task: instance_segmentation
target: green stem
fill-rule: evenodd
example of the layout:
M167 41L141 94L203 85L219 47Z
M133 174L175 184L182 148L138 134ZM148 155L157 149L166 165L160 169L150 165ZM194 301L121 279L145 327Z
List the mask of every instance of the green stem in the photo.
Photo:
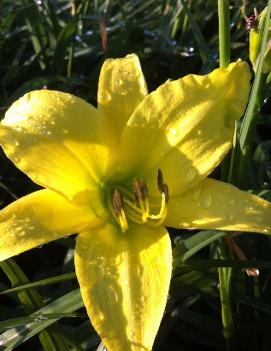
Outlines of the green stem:
M240 186L244 184L244 180L246 175L247 167L251 153L252 146L257 120L262 98L262 89L264 84L266 80L266 76L262 73L264 58L268 37L269 22L271 9L271 0L269 0L268 3L265 22L262 39L261 46L260 54L255 76L255 79L252 87L251 94L248 105L241 127L240 131L240 135L238 143L237 156L236 164L240 164L239 165L237 184Z
M219 57L220 67L223 68L228 66L230 62L230 26L229 5L229 1L227 0L218 0L218 5L219 27Z
M231 298L230 294L231 288L232 268L218 268L219 283L219 287L221 307L221 315L223 327L223 333L225 338L227 342L227 349L230 350L230 339L234 332L234 327L232 311L231 306ZM229 0L218 0L219 31L219 60L221 68L225 68L229 65L230 61L230 28L229 21L230 23L229 8ZM230 162L230 154L225 159L222 164L221 172L221 176L222 180L226 180L228 178ZM228 251L227 246L225 240L220 240L219 247L219 258L222 259L228 258Z
M66 344L65 340L60 331L56 325L52 325L39 333L39 339L43 347L44 351L67 351L68 347ZM43 303L43 299L35 289L29 289L28 291L24 290L17 292L19 300L23 307L26 313L30 314L41 308L44 304ZM9 259L0 263L0 266L7 276L12 284L12 286L16 285L15 286L29 283L28 279L24 273L16 263L13 259Z
M219 288L221 307L221 312L223 328L223 333L225 338L228 339L233 335L234 331L234 326L231 305L231 293L230 295L231 288L232 272L232 268L218 268L219 280ZM224 246L225 242L223 241L220 246Z

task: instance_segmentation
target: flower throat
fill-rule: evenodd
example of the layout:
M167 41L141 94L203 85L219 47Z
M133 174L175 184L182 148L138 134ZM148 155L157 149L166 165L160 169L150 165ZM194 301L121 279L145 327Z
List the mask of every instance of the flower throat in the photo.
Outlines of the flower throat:
M130 220L138 224L142 224L147 223L153 226L160 226L166 218L167 212L167 204L169 200L169 195L168 186L165 182L164 184L162 171L159 168L157 178L157 184L161 199L159 204L150 203L147 185L143 178L139 181L134 177L132 182L133 188L133 193L121 186L115 186L108 205L111 212L120 226L123 233L126 232L129 227L128 221Z

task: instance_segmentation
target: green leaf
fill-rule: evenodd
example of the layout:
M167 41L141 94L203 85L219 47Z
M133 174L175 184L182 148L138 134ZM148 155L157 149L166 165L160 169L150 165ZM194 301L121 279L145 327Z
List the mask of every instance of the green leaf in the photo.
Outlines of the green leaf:
M57 276L52 277L38 281L27 284L22 285L0 292L0 294L8 294L24 290L28 289L35 288L48 285L54 284L67 280L75 279L76 278L76 274L74 272L70 272L72 273L69 273Z
M228 234L226 232L218 231L201 231L185 240L179 240L177 244L176 249L177 254L181 256L180 258L182 262L184 262L200 250L215 241L223 237Z
M0 335L1 345L7 351L11 351L16 346L18 346L60 319L64 315L59 315L55 318L43 320L44 319L40 318L39 322L30 323L23 326L19 326L11 329L5 332ZM41 316L53 314L62 314L63 310L66 313L74 312L84 306L81 298L80 289L77 289L53 301L44 307L29 316L37 319Z

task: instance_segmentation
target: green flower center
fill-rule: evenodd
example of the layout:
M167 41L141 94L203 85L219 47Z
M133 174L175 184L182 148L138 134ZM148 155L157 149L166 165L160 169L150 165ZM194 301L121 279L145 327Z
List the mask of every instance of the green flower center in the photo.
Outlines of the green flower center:
M139 182L135 177L132 181L132 187L133 191L129 190L122 186L113 186L113 190L108 199L108 206L113 216L121 228L122 232L126 232L129 227L129 220L138 224L149 224L153 226L160 226L165 220L167 213L167 205L169 198L168 186L163 180L163 176L161 170L158 170L157 183L160 194L160 204L156 203L150 201L146 182L142 178Z

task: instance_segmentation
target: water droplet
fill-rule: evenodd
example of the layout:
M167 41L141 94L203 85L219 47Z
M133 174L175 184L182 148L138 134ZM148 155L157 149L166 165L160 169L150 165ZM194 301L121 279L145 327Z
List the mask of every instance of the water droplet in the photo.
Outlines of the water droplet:
M199 136L202 135L202 132L199 128L197 131L197 135Z
M103 92L104 93L99 95L99 100L101 103L105 103L109 102L112 98L109 92L105 91Z
M201 205L206 209L210 207L212 203L212 196L210 194L206 194L203 198L201 202Z
M23 231L18 232L18 236L22 237L23 236L27 233L23 230Z
M127 90L123 90L123 89L118 93L121 95L125 95L129 92Z
M180 221L179 223L179 227L182 228L189 228L189 223L184 221Z
M49 130L45 130L47 131L45 132L47 135L51 135L53 133Z
M258 223L259 223L264 219L260 216L256 215L257 216L253 216L253 220Z
M168 130L168 131L172 136L176 135L177 131L176 128L170 127Z
M196 201L197 199L198 201L200 197L202 192L202 188L198 187L192 192L192 199Z
M114 84L111 86L117 85L115 86L119 86L123 84L122 80L116 80Z
M229 202L230 207L231 206L235 205L236 201L233 199L232 198Z
M229 213L228 215L228 219L229 221L233 221L234 217L234 214L233 213Z
M85 251L86 250L89 248L88 244L84 241L81 239L80 244L80 248Z
M190 181L194 180L194 179L196 176L196 170L194 168L190 168L190 170L189 168L186 174L186 177L188 181Z
M118 300L118 296L115 288L114 287L109 285L110 286L105 287L106 291L105 290L107 298L107 299L109 302L110 303L116 303Z
M68 134L68 130L67 129L63 129L63 134Z
M15 141L15 146L19 146L19 144L20 144L18 140Z
M267 233L271 232L271 230L266 228L264 230L263 228L263 233Z

